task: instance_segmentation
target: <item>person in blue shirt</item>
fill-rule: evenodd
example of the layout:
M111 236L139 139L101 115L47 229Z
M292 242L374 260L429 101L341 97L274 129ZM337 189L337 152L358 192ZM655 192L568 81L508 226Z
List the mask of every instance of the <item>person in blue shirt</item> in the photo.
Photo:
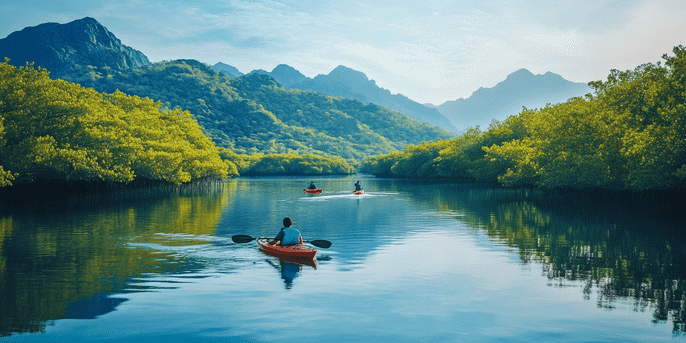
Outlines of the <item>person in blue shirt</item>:
M283 227L277 235L270 243L274 245L288 246L293 245L302 244L303 242L300 232L296 228L291 227L292 223L292 219L289 217L285 217L283 220Z
M359 181L358 180L355 184L355 191L361 191L362 189L362 188Z
M310 186L309 184L308 189L317 189L317 188L313 181L311 181Z

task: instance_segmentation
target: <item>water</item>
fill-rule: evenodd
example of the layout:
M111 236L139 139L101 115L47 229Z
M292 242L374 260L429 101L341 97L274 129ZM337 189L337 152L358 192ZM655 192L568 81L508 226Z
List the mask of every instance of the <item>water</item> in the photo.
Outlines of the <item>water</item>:
M192 341L197 342L367 341L494 342L684 341L686 250L679 218L640 211L549 198L535 191L493 189L474 185L382 179L359 175L313 179L325 192L310 196L301 191L312 179L291 177L237 178L214 188L170 194L152 191L19 206L0 218L0 341L65 342L69 341L132 342ZM241 233L255 237L277 235L283 216L290 216L306 240L326 239L334 243L329 249L319 249L316 265L297 265L259 252L255 242L235 244L230 237ZM352 195L353 182L360 179L366 194Z

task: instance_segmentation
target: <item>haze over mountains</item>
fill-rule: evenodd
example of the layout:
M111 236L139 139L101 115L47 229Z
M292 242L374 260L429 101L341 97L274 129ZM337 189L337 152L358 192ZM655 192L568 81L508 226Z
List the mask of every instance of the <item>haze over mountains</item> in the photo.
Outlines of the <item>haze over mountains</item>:
M272 76L278 82L287 88L317 91L328 95L355 99L367 103L371 103L390 108L419 120L455 133L459 131L448 119L436 109L427 107L413 101L401 94L393 94L389 91L376 85L375 80L369 80L364 73L342 66L337 67L327 75L319 75L314 78L309 78L290 66L283 64L276 66L270 73L263 70L255 70L250 73L260 73Z
M462 98L454 101L448 101L436 107L439 111L445 115L460 129L479 126L483 129L487 129L492 120L502 120L521 111L523 106L531 109L544 107L547 103L554 104L564 102L573 97L583 96L593 90L585 83L576 83L566 80L559 75L549 72L542 75L535 75L525 69L521 69L509 75L504 81L491 88L481 88L476 91L467 99Z
M355 99L369 103L373 103L393 109L419 120L455 133L460 133L472 127L480 126L481 129L486 129L493 120L503 120L509 116L518 114L524 106L530 109L543 107L548 103L553 104L564 102L573 97L582 96L592 91L586 83L576 83L566 80L559 75L549 72L542 75L535 75L525 69L521 69L511 74L503 81L491 88L480 88L469 97L446 102L440 105L420 104L401 94L393 94L389 91L376 85L375 80L369 80L364 73L342 66L337 67L327 75L321 74L313 78L309 78L290 66L281 63L270 72L263 70L256 70L249 72L269 75L286 88L318 91L328 95ZM220 62L212 67L233 77L243 75L237 68Z

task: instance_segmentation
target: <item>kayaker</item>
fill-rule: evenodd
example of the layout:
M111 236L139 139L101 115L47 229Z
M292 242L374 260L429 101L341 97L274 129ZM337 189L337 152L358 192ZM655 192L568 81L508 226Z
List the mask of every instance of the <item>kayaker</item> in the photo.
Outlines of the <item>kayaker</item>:
M317 189L317 188L313 181L311 181L310 186L309 184L308 189Z
M283 220L283 227L277 235L269 244L276 245L286 246L293 245L302 244L303 242L300 232L296 228L291 227L292 221L290 217L285 217Z
M355 184L355 191L361 191L362 189L361 184L360 186L360 181L357 181Z

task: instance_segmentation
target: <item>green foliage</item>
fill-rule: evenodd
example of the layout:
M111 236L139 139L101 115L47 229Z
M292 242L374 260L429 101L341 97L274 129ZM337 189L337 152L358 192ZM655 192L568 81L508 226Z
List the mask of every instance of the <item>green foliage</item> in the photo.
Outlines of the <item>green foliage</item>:
M310 154L304 155L292 154L255 154L251 155L237 154L227 149L223 149L221 153L222 158L237 166L237 172L241 175L320 175L343 174L350 174L355 172L355 168L341 157L328 157Z
M405 146L431 140L454 138L453 134L382 107L353 100L329 97L317 92L285 89L277 84L271 77L257 73L234 78L219 73L208 66L194 60L181 60L160 62L127 72L122 72L88 66L88 72L75 73L65 77L74 82L105 92L112 92L116 90L161 101L167 108L182 108L191 112L206 133L218 146L228 148L240 154L290 154L332 156L339 156L351 161L392 152Z
M187 111L162 109L162 104L116 91L111 94L102 93L62 80L51 80L47 71L43 69L35 70L31 64L18 69L5 62L0 65L0 165L0 185L12 185L11 181L26 183L38 181L102 181L110 183L127 183L138 177L178 184L210 176L228 177L229 165L220 158L217 148L211 140L203 134L197 123Z
M590 82L596 94L571 99L564 103L533 110L525 109L518 115L493 124L485 133L474 129L456 139L409 146L402 152L375 157L365 161L364 169L375 174L403 177L434 177L468 179L482 181L498 181L505 185L532 185L542 187L601 188L640 190L686 187L686 48L678 46L673 49L674 56L664 55L665 63L645 64L624 72L613 70L606 81Z

